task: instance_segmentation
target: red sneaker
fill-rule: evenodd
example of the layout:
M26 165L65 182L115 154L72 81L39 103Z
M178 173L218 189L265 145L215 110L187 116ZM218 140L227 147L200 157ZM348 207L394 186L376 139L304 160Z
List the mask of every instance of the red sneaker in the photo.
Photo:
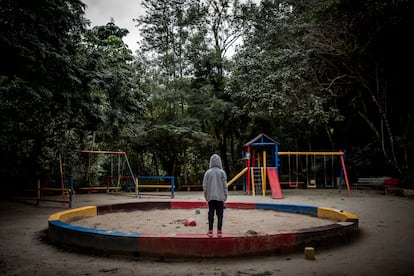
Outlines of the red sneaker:
M222 232L220 229L217 233L218 238L219 237L222 237Z
M207 234L210 238L211 237L213 236L213 231L211 230L209 230Z

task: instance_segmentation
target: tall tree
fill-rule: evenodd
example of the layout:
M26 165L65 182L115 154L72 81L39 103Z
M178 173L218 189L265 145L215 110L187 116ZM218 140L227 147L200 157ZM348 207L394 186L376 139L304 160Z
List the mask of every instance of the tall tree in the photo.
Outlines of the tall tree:
M186 176L188 167L182 165L189 162L188 149L197 141L200 134L197 128L198 124L187 116L188 101L187 101L190 90L190 83L189 78L192 74L192 69L188 57L188 45L197 42L198 31L193 29L194 24L198 24L203 11L196 1L181 0L177 1L157 1L149 0L141 2L147 13L135 20L141 29L143 38L142 43L142 55L150 67L148 69L152 72L151 79L147 79L146 92L150 95L147 104L147 130L151 137L152 152L156 152L158 156L152 155L152 159L159 159L153 162L161 165L163 171L176 176L182 174Z
M106 25L94 27L83 34L83 39L78 59L82 61L88 73L84 77L91 94L95 117L94 123L85 132L84 138L80 143L83 148L94 149L106 149L128 151L128 142L133 134L131 130L137 121L139 121L143 113L143 97L136 78L132 53L122 39L128 34L128 30L118 27L112 19ZM100 178L108 176L110 162L105 155L84 155L88 162L76 162L85 165L83 171L79 165L77 169L82 172L77 175L77 181L89 184L103 182Z
M193 60L195 70L194 79L192 85L197 92L194 96L192 103L190 107L193 115L198 117L201 122L204 131L210 134L214 139L222 157L223 162L228 174L231 174L234 160L239 160L238 154L235 154L235 147L241 146L233 143L235 135L237 138L240 132L239 121L232 116L232 104L229 97L225 92L227 77L230 71L228 54L240 37L243 29L243 22L241 17L242 9L241 1L217 0L213 1L201 1L205 10L203 31L205 30L204 39L206 47L200 48L199 57Z
M128 30L120 28L112 21L103 26L96 26L85 32L83 42L84 52L84 59L89 67L94 70L93 78L90 82L90 88L95 99L96 109L101 111L101 123L94 126L93 130L98 130L99 140L105 144L110 144L112 148L122 144L120 140L123 127L133 122L136 116L142 113L140 104L144 98L138 88L134 75L133 58L132 53L121 39L128 34Z
M311 62L319 67L318 78L322 88L336 99L334 103L340 106L348 121L361 122L352 125L361 127L359 129L351 128L346 131L356 133L352 142L356 146L365 146L366 150L361 151L359 167L367 169L364 165L367 156L381 167L386 168L385 173L400 175L412 162L407 158L413 150L411 146L412 134L411 109L407 106L408 98L407 90L409 77L406 70L408 57L412 54L409 46L413 44L406 35L410 27L410 9L408 1L381 1L374 0L361 2L338 1L329 3L324 1L313 9L312 15L314 28L309 38L317 45L316 50ZM382 158L385 162L379 162Z
M83 69L73 58L77 53L77 47L81 39L81 35L88 23L83 16L85 6L81 1L73 0L69 1L65 0L16 1L2 0L0 4L0 42L2 66L0 68L1 96L0 103L0 130L1 162L0 171L5 183L11 183L34 182L38 174L49 167L50 163L57 162L57 155L68 142L66 137L71 129L84 126L92 116L89 102L90 98L81 81L81 77Z
M394 1L390 2L376 1L355 2L351 1L299 1L262 1L257 8L253 5L251 29L247 34L243 50L237 57L229 91L241 114L248 114L253 118L269 118L263 123L266 127L269 121L277 122L280 131L274 136L283 137L284 143L291 137L305 138L300 145L307 141L315 145L326 145L329 140L332 148L352 149L351 164L365 174L379 174L383 173L399 175L403 171L410 167L411 137L411 112L407 105L406 90L408 77L405 68L397 65L408 61L410 43L404 35L410 25L408 1ZM295 147L294 143L288 147Z
M152 90L152 108L157 108L160 112L151 113L167 119L168 129L174 130L170 135L182 133L182 126L192 131L199 131L207 133L217 142L213 146L220 150L226 169L231 168L227 159L227 144L233 131L231 119L230 104L227 100L224 91L226 75L227 58L226 53L237 37L240 32L240 25L236 25L239 8L239 1L196 1L192 0L172 1L157 1L149 0L142 3L148 13L136 20L143 33L143 52L151 53L159 72L154 79L158 84L157 89ZM188 120L188 115L195 120ZM194 138L194 142L199 140Z
M277 138L286 148L306 148L310 149L321 147L321 139L311 139L315 137L321 137L320 132L329 134L329 122L338 117L337 109L330 107L327 95L321 92L308 62L309 56L312 52L312 45L306 39L306 31L309 26L305 21L299 21L301 17L299 11L288 2L280 1L262 1L259 6L251 5L246 11L247 28L243 46L234 59L235 64L227 92L236 106L237 114L250 118L246 125L254 132L265 132ZM330 142L325 137L324 141Z

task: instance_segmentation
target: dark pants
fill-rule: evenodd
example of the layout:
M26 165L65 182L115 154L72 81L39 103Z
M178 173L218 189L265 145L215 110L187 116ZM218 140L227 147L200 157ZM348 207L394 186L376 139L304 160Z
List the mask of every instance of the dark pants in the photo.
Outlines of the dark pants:
M209 230L213 230L214 219L214 215L216 214L218 219L217 230L220 231L222 230L223 217L224 203L223 201L212 200L208 202L209 209L208 216Z

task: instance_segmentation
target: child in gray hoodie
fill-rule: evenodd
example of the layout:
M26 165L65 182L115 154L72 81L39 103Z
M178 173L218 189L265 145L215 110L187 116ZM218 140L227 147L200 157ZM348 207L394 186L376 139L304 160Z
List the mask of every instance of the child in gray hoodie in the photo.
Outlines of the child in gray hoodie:
M210 159L209 169L204 173L203 184L203 190L205 199L208 203L209 208L208 215L208 222L209 226L207 235L212 238L213 234L213 230L214 216L216 213L218 221L217 228L217 233L218 237L222 237L222 229L223 219L224 203L227 199L228 192L227 183L227 177L225 172L222 167L222 163L221 158L218 154L213 154Z

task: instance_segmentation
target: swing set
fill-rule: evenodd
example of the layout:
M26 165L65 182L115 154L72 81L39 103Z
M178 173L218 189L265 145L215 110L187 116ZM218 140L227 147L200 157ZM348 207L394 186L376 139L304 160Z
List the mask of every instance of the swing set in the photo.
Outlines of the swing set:
M134 196L140 198L144 195L157 196L169 196L173 199L175 196L174 191L175 185L173 176L135 176L130 165L126 152L120 151L103 151L83 150L82 153L95 154L106 154L110 155L110 171L111 175L106 177L106 185L104 186L88 185L90 186L80 188L80 190L91 192L103 190L109 193L133 193ZM159 189L167 189L169 193L142 193L139 189L146 189L159 191ZM114 156L118 156L117 173L115 174ZM123 170L128 169L129 175L125 175Z
M80 190L89 192L96 191L104 190L108 193L114 191L120 191L122 188L121 183L123 179L127 179L132 180L133 184L128 186L129 192L133 192L137 198L138 194L138 190L137 187L138 183L130 165L126 152L120 151L102 151L86 150L82 150L82 153L93 154L99 154L110 155L110 166L111 176L107 177L105 186L99 185L91 185L90 182L88 187L81 187ZM117 174L118 175L114 176L114 156L118 156L118 167ZM122 172L125 168L125 164L129 172L129 176L124 176ZM89 178L89 172L90 162L89 162L87 174Z
M344 152L340 151L335 152L279 152L278 155L282 157L287 156L288 172L284 173L282 165L279 169L280 173L280 178L284 180L279 183L286 184L291 188L297 188L301 185L306 185L306 188L317 188L318 184L325 188L334 188L336 184L338 188L341 191L343 179L347 186L348 193L351 197L351 192L346 169L345 164ZM339 157L339 166L335 161L335 157ZM323 158L321 166L318 162L321 156ZM337 175L334 173L340 171Z

